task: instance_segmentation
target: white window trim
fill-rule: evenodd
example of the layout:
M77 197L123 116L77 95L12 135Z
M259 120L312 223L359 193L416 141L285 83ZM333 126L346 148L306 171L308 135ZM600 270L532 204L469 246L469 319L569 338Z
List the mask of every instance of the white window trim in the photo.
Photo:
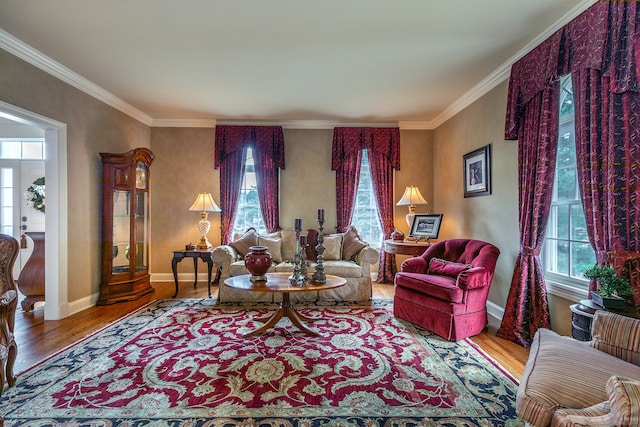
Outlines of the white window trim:
M586 289L583 284L585 281L576 280L568 277L547 272L546 272L544 276L548 294L561 297L570 301L577 302L588 297L588 285Z

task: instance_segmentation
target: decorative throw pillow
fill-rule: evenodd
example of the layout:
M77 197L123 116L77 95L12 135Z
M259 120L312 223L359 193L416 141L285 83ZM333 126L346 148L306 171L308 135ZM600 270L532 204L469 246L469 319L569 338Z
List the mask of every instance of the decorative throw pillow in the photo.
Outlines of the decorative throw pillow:
M355 227L351 226L343 236L342 249L342 258L346 260L353 260L358 252L363 248L369 245L366 242L362 241Z
M258 236L258 245L264 246L268 248L268 251L271 255L274 263L281 263L283 260L281 253L281 249L282 239L278 237L274 237Z
M249 228L242 236L229 244L232 247L243 257L248 253L249 247L257 245L259 236L255 229L256 228Z
M333 234L324 237L323 244L325 248L323 255L324 255L324 260L339 260L343 258L341 258L342 240L342 234Z
M629 378L614 376L610 377L606 384L606 390L608 395L612 413L616 421L616 425L633 426L640 426L640 381Z
M280 231L282 239L281 251L282 259L286 261L293 261L295 256L296 244L296 235L295 230L289 229L284 229Z
M441 275L449 276L455 278L463 271L470 269L472 267L470 264L466 264L458 263L438 258L432 258L429 263L428 274Z

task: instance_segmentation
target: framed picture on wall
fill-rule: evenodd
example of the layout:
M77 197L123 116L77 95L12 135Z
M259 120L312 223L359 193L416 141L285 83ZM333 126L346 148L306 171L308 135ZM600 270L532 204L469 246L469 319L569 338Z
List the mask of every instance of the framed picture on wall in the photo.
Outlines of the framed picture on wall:
M410 231L410 237L418 238L420 240L437 239L443 215L444 214L415 214Z
M491 194L491 143L464 155L463 160L464 198L471 197L489 195Z

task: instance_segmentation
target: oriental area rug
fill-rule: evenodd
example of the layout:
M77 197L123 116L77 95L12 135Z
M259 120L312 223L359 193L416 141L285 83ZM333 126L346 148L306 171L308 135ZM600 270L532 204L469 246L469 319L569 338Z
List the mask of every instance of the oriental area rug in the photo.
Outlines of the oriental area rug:
M242 336L260 325L254 318L264 317L277 307L271 304L233 305L217 303L213 300L176 299L157 301L93 334L19 375L16 386L6 389L0 400L0 410L6 426L217 426L305 426L524 426L515 413L516 381L467 339L453 344L393 316L391 301L373 301L365 305L341 304L315 305L301 304L297 307L303 315L322 317L311 325L322 336L314 338L301 332L285 318L274 328L254 337Z

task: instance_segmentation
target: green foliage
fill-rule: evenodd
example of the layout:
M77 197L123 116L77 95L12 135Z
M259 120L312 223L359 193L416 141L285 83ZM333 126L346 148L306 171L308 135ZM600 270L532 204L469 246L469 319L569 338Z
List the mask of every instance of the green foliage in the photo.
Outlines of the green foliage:
M613 267L595 265L584 272L584 277L595 280L599 283L599 287L598 291L601 296L606 297L610 297L614 295L623 296L628 296L633 294L633 290L629 282L623 278L617 276Z

